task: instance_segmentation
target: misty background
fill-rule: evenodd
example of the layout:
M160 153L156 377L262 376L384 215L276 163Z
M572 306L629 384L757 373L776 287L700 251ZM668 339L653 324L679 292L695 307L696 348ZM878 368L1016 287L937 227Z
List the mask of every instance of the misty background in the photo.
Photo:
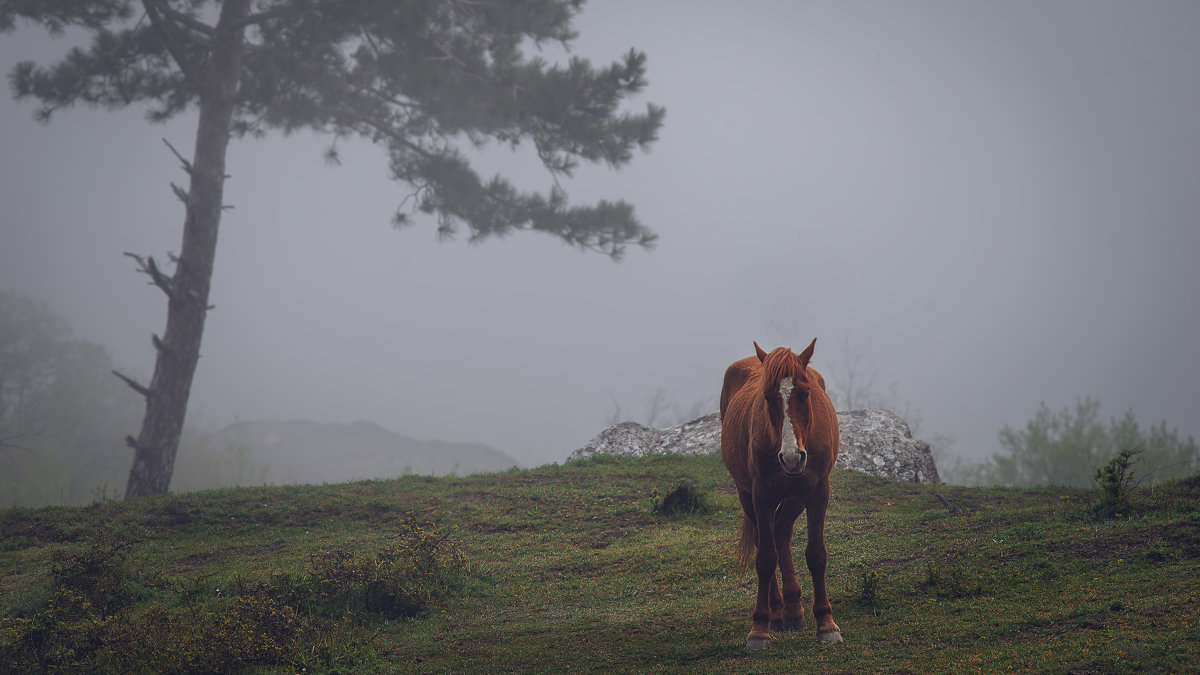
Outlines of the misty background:
M1200 220L1200 4L1190 2L641 3L605 0L585 6L571 53L606 64L633 47L647 52L649 86L634 106L652 102L668 108L660 140L620 172L586 165L562 185L574 203L625 198L660 239L652 251L631 248L621 264L532 233L471 245L462 239L439 243L432 221L394 231L389 219L410 188L389 180L384 150L359 142L339 143L340 167L322 161L330 139L304 134L230 143L226 200L203 348L191 398L189 425L217 429L239 420L369 421L414 438L487 444L528 465L561 461L614 417L642 418L658 392L682 411L715 404L725 366L761 345L802 347L817 336L814 364L836 383L850 366L920 414L922 433L954 436L953 453L978 460L1000 449L998 430L1027 421L1043 401L1056 409L1093 395L1110 417L1132 408L1139 419L1200 437L1200 361L1197 357ZM104 345L120 369L147 378L153 367L150 333L163 330L166 303L122 252L162 255L178 248L184 211L168 186L185 178L163 138L190 156L196 118L153 127L133 111L66 110L44 126L32 119L36 103L0 100L0 289L37 298L69 320L77 337ZM7 75L18 60L56 61L72 43L28 27L0 37L0 66ZM478 158L483 173L502 172L520 187L545 191L554 181L531 154L495 147ZM562 49L545 47L546 59L564 59Z

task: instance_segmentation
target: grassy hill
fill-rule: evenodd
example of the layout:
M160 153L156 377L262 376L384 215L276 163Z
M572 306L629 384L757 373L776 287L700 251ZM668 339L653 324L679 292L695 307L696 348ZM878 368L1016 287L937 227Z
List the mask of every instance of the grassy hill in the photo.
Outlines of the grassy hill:
M846 642L825 646L807 630L777 635L769 652L748 654L743 648L754 598L753 573L736 568L731 547L740 513L725 470L714 456L601 457L578 463L486 475L224 490L72 508L0 511L0 672L58 667L86 671L431 672L1002 672L1186 672L1200 664L1200 479L1138 490L1128 513L1107 520L1094 517L1092 491L987 489L897 484L851 472L836 472L828 528L830 596ZM710 501L709 513L660 516L652 506L686 480Z

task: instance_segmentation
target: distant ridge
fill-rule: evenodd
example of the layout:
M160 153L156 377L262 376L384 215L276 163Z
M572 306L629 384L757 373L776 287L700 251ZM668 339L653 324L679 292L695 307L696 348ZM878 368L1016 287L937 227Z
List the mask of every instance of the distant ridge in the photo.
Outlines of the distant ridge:
M371 478L391 478L406 474L436 475L481 473L506 470L519 464L512 456L480 443L462 443L417 439L391 431L371 422L358 421L347 424L328 424L305 420L284 421L238 421L204 438L209 448L248 451L248 459L256 465L267 467L265 482L277 484L300 483L330 483Z

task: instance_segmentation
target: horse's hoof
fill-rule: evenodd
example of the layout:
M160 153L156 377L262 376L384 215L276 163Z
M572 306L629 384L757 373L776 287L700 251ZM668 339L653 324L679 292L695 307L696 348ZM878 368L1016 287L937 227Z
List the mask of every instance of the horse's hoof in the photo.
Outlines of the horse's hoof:
M818 631L817 636L818 640L828 643L837 643L844 640L839 630L826 630L824 631Z
M767 650L770 646L770 636L751 636L747 638L746 647L747 650L754 651Z
M770 624L770 630L778 632L782 632L804 628L806 622L805 618L802 614L800 617L790 618L786 617L781 619L773 619Z

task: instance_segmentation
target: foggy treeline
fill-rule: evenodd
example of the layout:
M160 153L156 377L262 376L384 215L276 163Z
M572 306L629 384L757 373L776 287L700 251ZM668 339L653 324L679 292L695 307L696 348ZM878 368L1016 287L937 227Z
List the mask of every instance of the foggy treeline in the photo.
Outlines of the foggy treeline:
M980 461L953 451L955 437L925 428L922 413L901 395L899 383L893 382L884 390L878 386L878 373L866 356L866 348L844 337L840 346L840 358L827 371L831 399L838 411L874 408L888 409L906 419L914 436L929 443L941 478L946 483L973 485L1031 486L1048 485L1091 487L1096 470L1124 450L1137 451L1134 476L1154 481L1186 477L1200 470L1200 448L1192 437L1181 438L1176 429L1168 429L1166 420L1143 429L1132 408L1119 418L1102 419L1100 401L1089 396L1079 399L1074 407L1055 410L1042 401L1034 417L1021 429L1006 425L997 434L1001 449Z
M0 507L87 503L121 496L133 456L123 439L139 427L144 401L113 375L114 363L104 347L72 336L69 324L35 299L0 291ZM952 452L954 438L922 428L922 415L900 395L897 384L881 390L860 355L851 354L826 372L837 409L889 408L909 421L915 436L931 443L943 481L966 484L1089 486L1095 469L1125 449L1141 450L1134 474L1155 481L1185 476L1200 470L1200 449L1192 437L1183 438L1164 421L1143 428L1131 409L1119 418L1103 419L1100 401L1089 397L1057 410L1044 403L1023 427L1006 426L997 433L1001 451L979 462ZM188 427L185 431L171 490L178 492L198 489L263 484L268 478L268 465L257 461L248 445ZM685 404L673 400L665 387L659 387L638 405L622 406L613 395L608 423L632 420L659 427L686 422L716 408L710 398Z
M72 337L68 322L34 299L0 291L0 507L87 503L122 495L133 455L123 439L138 429L143 411L143 399L113 376L114 363L103 346ZM199 434L187 428L177 467L175 491L260 483L264 468L254 465L244 447L207 447Z

